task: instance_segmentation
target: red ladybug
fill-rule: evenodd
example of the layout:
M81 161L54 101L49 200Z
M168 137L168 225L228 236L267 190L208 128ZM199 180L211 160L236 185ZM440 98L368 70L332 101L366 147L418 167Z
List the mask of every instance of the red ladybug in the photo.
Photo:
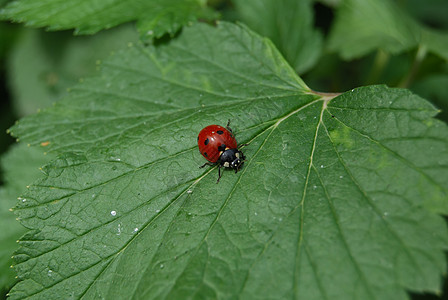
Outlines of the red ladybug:
M230 119L225 127L218 125L209 125L201 130L198 136L198 144L199 150L204 157L209 161L200 167L201 169L207 165L214 165L218 164L218 177L217 184L221 177L221 167L234 169L236 174L244 162L245 156L239 149L242 145L238 146L235 138L229 126L230 124Z

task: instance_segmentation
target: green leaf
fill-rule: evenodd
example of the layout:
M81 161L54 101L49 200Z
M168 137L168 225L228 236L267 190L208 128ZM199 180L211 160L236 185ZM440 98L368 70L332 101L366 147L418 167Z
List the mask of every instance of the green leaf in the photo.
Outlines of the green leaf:
M322 34L313 27L313 11L312 9L313 1L309 0L298 1L294 0L234 0L237 10L242 20L254 30L259 33L270 38L287 60L299 74L304 73L317 63L322 50Z
M360 57L376 49L381 49L392 54L395 54L415 48L419 45L424 47L442 57L448 60L448 54L446 48L448 41L448 34L429 29L419 24L396 5L396 3L390 0L345 0L338 10L337 17L329 38L329 49L339 52L344 59L351 59Z
M207 8L204 0L164 0L163 2L156 0L113 0L101 1L89 0L85 1L71 0L16 0L6 6L0 16L19 22L25 22L27 26L40 27L47 27L51 30L76 29L76 34L92 34L104 29L108 29L117 25L131 21L138 21L138 27L141 34L151 37L159 37L166 33L173 34L183 26L200 18L215 18L215 14Z
M336 20L329 38L329 48L339 52L344 59L350 59L362 56L378 48L382 49L393 54L398 53L416 46L417 42L417 37L415 36L419 31L417 24L409 17L401 11L392 1L386 0L345 0L338 10Z
M447 228L443 219L432 211L447 213L448 177L448 130L446 125L433 118L437 112L431 104L406 90L376 86L359 88L338 96L312 92L286 63L271 43L241 26L221 22L216 28L201 24L185 29L177 39L159 48L136 46L115 55L104 62L100 74L81 83L63 100L53 107L21 120L11 131L33 145L47 140L49 150L63 154L44 169L47 177L30 187L24 196L28 201L18 204L15 209L23 224L33 230L21 240L14 262L21 281L11 290L11 298L131 298L154 299L208 298L393 299L407 299L406 290L439 292L440 276L446 269L444 250L448 247ZM218 185L216 168L198 169L204 160L197 150L196 135L204 126L215 123L224 124L229 118L239 143L250 143L243 150L248 160L237 174L225 171Z
M95 72L97 61L109 56L111 52L126 48L127 42L134 42L138 40L138 35L131 26L122 26L91 36L74 36L68 32L45 32L41 30L29 29L24 30L20 38L11 52L8 62L8 73L11 90L14 99L13 103L17 113L22 116L34 113L38 109L50 106L54 102L66 94L67 89L77 83L79 79Z
M0 284L0 289L11 287L15 279L15 274L10 268L13 262L11 256L18 246L16 242L25 232L25 228L17 222L13 213L8 210L17 204L17 197L22 193L26 186L33 182L43 175L38 168L48 162L51 156L43 156L41 149L27 147L24 143L14 147L1 158L1 169L3 174L4 184L0 189ZM21 198L20 201L26 202L26 199Z
M175 33L184 25L190 24L194 22L198 19L212 20L218 18L218 14L211 9L207 8L205 0L179 0L159 1L153 0L153 4L145 13L145 17L138 20L137 27L143 40L147 39L158 38L162 36L166 33L172 35Z

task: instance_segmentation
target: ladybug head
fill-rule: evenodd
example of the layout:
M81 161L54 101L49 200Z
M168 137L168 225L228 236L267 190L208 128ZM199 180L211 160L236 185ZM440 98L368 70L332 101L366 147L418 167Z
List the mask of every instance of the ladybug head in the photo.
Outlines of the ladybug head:
M235 160L230 163L230 168L237 170L238 170L240 166L245 162L240 159L241 158L236 158Z
M245 159L245 158L244 154L242 152L235 148L236 149L228 149L222 152L221 157L220 155L219 161L220 165L227 168L231 168L235 170L236 173L243 164Z

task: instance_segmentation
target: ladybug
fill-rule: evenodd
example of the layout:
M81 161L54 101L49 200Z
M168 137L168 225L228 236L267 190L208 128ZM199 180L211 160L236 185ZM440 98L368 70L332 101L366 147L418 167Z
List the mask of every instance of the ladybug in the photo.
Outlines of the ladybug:
M197 139L200 153L209 161L200 167L201 169L207 165L218 165L218 177L217 184L221 177L221 168L230 168L235 170L236 174L244 162L245 158L244 154L239 149L239 148L248 144L245 144L238 146L235 138L229 126L230 124L230 119L225 127L218 125L210 125L202 129L199 134Z

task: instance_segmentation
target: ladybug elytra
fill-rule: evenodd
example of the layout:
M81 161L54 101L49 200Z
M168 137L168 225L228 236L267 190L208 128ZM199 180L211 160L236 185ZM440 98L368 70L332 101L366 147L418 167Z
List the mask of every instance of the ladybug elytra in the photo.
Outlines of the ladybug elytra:
M218 177L217 184L221 177L221 168L230 168L235 170L236 174L242 165L243 165L245 158L244 154L239 149L242 145L238 146L235 138L229 126L230 124L230 119L225 127L218 125L209 125L201 130L198 136L198 145L200 153L209 161L200 167L201 169L207 165L214 165L218 164Z

